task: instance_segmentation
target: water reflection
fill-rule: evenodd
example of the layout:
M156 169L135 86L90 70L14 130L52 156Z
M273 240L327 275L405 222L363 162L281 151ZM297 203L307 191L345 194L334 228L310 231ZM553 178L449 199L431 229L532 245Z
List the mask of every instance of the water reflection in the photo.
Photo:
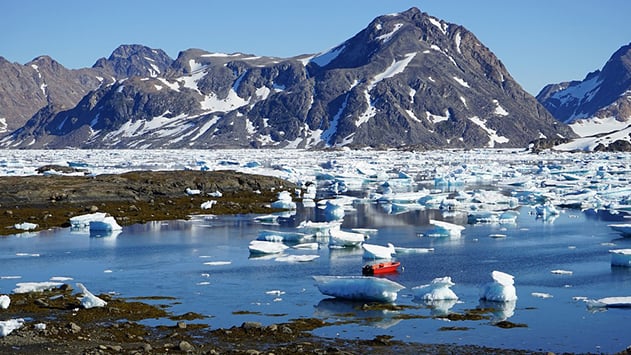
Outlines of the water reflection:
M516 306L516 300L503 302L488 301L480 299L478 309L486 309L490 310L492 318L490 322L494 324L508 319L513 316Z
M390 309L381 309L376 305L368 305L363 302L353 301L335 298L324 298L315 307L314 316L319 318L328 319L338 319L342 318L356 322L363 325L376 327L382 329L387 329L401 322L401 319L395 317L400 313Z

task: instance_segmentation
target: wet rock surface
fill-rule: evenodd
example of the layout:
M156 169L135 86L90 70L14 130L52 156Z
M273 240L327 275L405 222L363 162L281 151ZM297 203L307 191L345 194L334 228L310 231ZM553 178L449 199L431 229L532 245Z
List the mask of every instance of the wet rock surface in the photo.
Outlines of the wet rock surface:
M96 212L106 212L115 217L121 226L159 220L187 219L192 214L222 214L267 213L273 212L269 204L275 200L279 191L284 190L293 191L294 185L286 181L272 177L246 174L230 171L135 171L122 174L110 174L94 176L41 175L33 176L10 176L0 177L0 235L16 234L25 231L15 228L15 224L28 223L37 224L37 230L69 226L69 217ZM218 201L209 209L202 209L201 204L211 200ZM55 167L42 167L41 172L54 170L61 171ZM188 194L187 191L199 190L199 194ZM208 195L220 191L221 197Z
M169 353L212 354L393 354L537 354L537 352L444 344L428 344L406 343L394 340L384 334L368 340L323 338L311 335L310 331L330 324L315 318L298 319L282 324L263 325L257 322L244 322L238 327L213 329L201 314L172 315L168 310L169 304L178 301L167 297L148 297L142 300L116 298L106 294L97 295L108 302L106 306L87 309L82 308L79 299L80 294L67 285L41 292L12 294L10 308L0 311L0 319L25 319L23 326L4 337L0 337L0 354L165 354ZM163 325L149 326L143 324L142 320L154 320Z

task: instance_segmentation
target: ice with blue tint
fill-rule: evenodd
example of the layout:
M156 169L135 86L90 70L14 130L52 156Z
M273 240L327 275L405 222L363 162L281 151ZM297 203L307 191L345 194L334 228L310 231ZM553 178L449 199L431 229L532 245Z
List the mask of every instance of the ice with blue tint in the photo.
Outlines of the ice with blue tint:
M322 294L339 298L346 299L363 301L392 302L396 301L399 291L406 287L388 279L369 276L313 276L317 287Z

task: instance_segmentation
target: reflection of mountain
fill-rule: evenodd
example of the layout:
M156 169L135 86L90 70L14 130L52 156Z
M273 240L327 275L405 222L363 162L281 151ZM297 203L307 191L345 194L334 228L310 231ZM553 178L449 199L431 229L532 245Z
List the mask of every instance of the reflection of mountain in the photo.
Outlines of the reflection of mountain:
M384 329L389 328L399 323L401 319L392 318L400 313L399 312L387 310L383 310L365 309L365 302L353 301L334 298L327 298L321 300L315 307L315 311L314 316L321 318L350 318L363 325L372 326Z

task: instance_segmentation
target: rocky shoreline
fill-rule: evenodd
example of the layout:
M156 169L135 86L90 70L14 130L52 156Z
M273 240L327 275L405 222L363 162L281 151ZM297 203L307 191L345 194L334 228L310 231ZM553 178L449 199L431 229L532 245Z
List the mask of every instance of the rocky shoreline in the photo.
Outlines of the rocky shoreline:
M269 206L277 197L277 193L282 190L294 191L295 185L275 177L245 174L231 171L135 171L121 174L108 174L93 176L43 175L29 176L10 176L0 177L0 235L16 234L25 231L14 227L25 222L37 225L33 231L70 226L69 217L95 212L105 212L115 217L121 226L160 220L188 219L191 214L218 214L269 213L273 211ZM209 210L202 209L201 204L210 200L218 201ZM60 171L64 167L44 167L39 169L43 173L50 171ZM220 191L222 197L210 196Z

